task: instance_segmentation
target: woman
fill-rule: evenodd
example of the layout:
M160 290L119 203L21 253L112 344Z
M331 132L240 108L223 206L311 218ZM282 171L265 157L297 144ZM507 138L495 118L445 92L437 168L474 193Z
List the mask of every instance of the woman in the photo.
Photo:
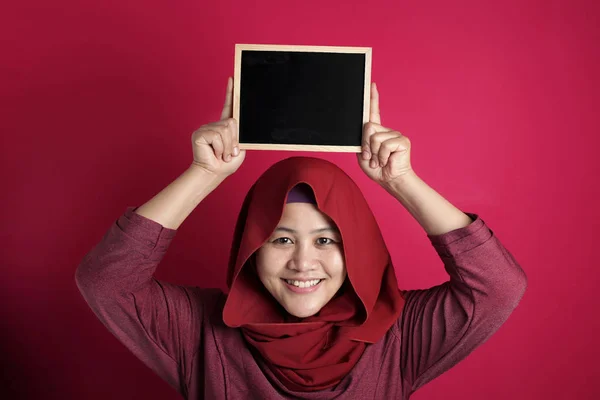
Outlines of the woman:
M397 199L423 227L451 277L447 282L426 290L399 291L388 251L375 220L357 185L334 164L314 158L293 157L275 164L260 177L247 194L236 224L229 264L227 296L219 290L177 286L152 278L180 224L211 191L241 166L245 155L237 146L235 120L231 118L233 85L230 77L221 121L203 126L192 135L194 162L182 175L140 208L129 207L79 265L75 279L86 301L104 325L138 357L188 399L358 399L408 399L414 391L456 364L496 331L519 303L527 284L523 270L478 216L461 212L424 183L410 167L410 141L398 132L381 127L377 87L372 84L370 122L364 126L363 153L357 156L362 170Z

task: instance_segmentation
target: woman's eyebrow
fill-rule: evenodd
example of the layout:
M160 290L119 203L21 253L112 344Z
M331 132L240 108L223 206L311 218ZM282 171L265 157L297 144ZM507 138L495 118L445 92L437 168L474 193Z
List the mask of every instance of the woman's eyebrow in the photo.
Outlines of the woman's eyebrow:
M329 231L333 233L338 233L337 229L333 227L324 227L322 228L316 229L310 232L311 234L324 232ZM298 233L296 230L283 226L280 226L275 229L275 231L282 231L295 234Z

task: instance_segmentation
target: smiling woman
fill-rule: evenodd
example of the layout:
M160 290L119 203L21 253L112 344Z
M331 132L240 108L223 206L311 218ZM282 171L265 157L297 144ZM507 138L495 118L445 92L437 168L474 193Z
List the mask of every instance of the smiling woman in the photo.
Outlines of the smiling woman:
M105 326L140 359L188 399L397 399L408 399L414 391L455 365L497 331L520 301L527 283L523 270L477 214L461 212L421 180L410 167L410 142L403 135L380 125L377 89L372 85L371 120L363 129L363 152L357 160L364 172L396 198L424 229L450 277L448 281L425 290L400 291L392 262L375 217L356 183L336 165L318 158L293 157L280 161L264 172L247 193L240 211L233 236L227 275L228 294L220 290L176 285L154 279L154 273L180 225L199 203L242 164L246 152L238 149L235 120L231 118L232 84L230 79L221 120L201 127L192 136L194 162L182 175L141 207L129 207L79 265L75 278L82 295Z
M241 328L244 337L265 361L265 366L289 391L317 391L335 386L355 366L369 343L380 339L399 318L404 301L398 289L392 264L376 221L359 188L351 178L335 165L322 159L303 157L292 157L276 163L262 175L248 193L238 219L230 268L230 289L223 311L223 321L228 327ZM310 285L311 281L319 281L316 285Z

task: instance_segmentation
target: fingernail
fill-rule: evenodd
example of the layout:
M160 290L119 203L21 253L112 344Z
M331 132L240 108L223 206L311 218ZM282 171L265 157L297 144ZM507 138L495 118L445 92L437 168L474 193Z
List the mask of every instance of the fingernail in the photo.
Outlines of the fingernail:
M229 154L227 154L224 159L225 159L226 162L229 162L231 159L231 155Z
M239 154L239 150L238 146L235 146L233 150L233 152L234 156L238 156Z
M369 152L365 151L363 151L362 154L363 160L368 160L370 155L369 156Z
M372 159L370 163L370 167L372 168L376 168L378 163L377 162L375 159Z

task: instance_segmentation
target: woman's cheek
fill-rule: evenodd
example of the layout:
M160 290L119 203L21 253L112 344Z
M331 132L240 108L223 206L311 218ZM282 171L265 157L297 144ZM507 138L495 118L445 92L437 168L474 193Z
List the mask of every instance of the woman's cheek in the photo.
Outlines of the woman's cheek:
M340 249L336 249L336 251L333 251L329 258L327 264L329 269L328 273L332 276L339 277L343 280L345 277L346 271L344 259Z
M261 280L278 277L281 271L283 265L285 265L285 254L282 254L283 252L276 249L266 248L261 249L257 255L257 271Z

